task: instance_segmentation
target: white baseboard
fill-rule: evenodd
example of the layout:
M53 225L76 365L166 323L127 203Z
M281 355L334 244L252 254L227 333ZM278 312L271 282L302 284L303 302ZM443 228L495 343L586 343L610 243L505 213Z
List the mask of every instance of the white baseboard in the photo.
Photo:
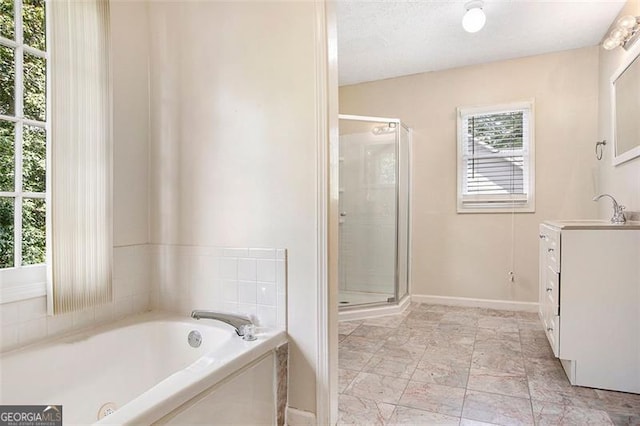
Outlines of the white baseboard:
M418 303L425 303L446 305L484 308L502 310L520 311L529 312L538 312L538 308L539 304L534 302L526 302L484 299L457 297L452 297L414 294L410 296L412 301Z
M316 426L316 417L314 413L297 409L287 406L286 411L286 417L285 424L288 426Z
M398 314L404 312L410 304L411 297L404 297L399 304L395 305L371 307L369 308L366 307L350 310L339 311L339 321L345 321L358 320L381 316Z

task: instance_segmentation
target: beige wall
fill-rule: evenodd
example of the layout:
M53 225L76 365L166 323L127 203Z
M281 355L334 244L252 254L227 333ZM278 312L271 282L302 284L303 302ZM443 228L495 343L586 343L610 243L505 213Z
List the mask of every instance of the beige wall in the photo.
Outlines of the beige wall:
M114 246L123 246L149 243L149 204L148 199L149 179L149 108L148 49L149 41L146 3L141 2L111 1L110 6L112 31L111 35L112 39L113 113L114 160L113 193L114 215Z
M311 2L150 2L151 54L151 243L228 247L275 247L288 249L288 330L292 340L289 405L304 410L315 411L315 380L317 333L317 287L316 136L315 15L315 5Z
M592 147L597 137L598 47L593 47L544 55L340 87L340 112L346 114L398 117L413 128L412 219L412 294L537 302L538 224L545 219L595 218L597 206L591 200L595 190L595 160ZM456 214L456 107L510 102L535 98L536 214ZM507 282L513 253L516 283Z
M602 161L598 162L598 192L610 193L621 203L626 206L628 211L640 212L640 157L617 166L612 166L613 144L610 93L610 78L623 63L629 59L629 53L620 47L608 52L600 47L599 76L599 100L598 123L598 140L606 139L608 143L604 152ZM630 14L636 16L640 15L640 0L633 0L627 2L619 16ZM610 219L612 211L610 203L603 201L600 204L599 214L602 219Z

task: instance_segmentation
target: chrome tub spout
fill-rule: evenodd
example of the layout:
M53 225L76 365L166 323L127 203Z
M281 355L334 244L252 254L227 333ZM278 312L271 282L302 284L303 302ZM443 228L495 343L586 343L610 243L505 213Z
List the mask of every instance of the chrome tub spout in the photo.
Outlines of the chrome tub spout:
M205 310L195 310L191 312L191 317L198 320L203 319L208 319L220 321L230 325L235 328L237 335L248 341L256 340L255 331L255 325L252 320L248 316Z

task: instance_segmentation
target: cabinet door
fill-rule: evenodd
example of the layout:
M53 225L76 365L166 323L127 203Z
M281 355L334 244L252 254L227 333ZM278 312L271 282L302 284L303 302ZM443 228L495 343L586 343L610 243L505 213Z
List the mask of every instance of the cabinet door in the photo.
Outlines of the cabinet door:
M561 358L576 361L576 385L629 392L640 393L640 230L611 230L603 229L585 230L562 230L562 271L560 275L560 298L561 306L560 333L561 349L559 354Z

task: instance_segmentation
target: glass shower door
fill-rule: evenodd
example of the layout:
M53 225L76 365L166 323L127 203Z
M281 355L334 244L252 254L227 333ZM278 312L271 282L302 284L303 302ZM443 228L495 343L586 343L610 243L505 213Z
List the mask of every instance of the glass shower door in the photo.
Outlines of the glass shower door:
M340 164L339 177L339 228L339 267L340 275L339 298L340 306L347 306L394 301L396 297L397 227L397 170L398 122L378 122L341 119L339 147Z

